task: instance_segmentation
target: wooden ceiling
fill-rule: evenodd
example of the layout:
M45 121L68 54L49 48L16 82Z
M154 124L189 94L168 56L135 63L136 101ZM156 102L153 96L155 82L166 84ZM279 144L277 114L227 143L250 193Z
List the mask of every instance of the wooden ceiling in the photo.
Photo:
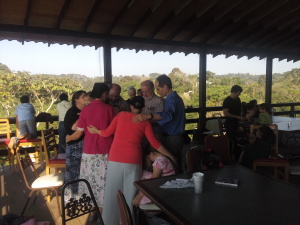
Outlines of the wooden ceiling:
M300 0L295 0L0 0L0 40L16 40L24 43L28 41L41 42L52 44L58 43L63 44L100 47L104 45L105 40L111 41L111 46L120 49L151 50L155 53L159 51L170 52L184 52L185 54L198 53L203 49L214 56L224 54L228 57L234 55L241 57L246 56L250 58L257 56L263 58L269 55L280 60L284 59L296 61L300 59Z

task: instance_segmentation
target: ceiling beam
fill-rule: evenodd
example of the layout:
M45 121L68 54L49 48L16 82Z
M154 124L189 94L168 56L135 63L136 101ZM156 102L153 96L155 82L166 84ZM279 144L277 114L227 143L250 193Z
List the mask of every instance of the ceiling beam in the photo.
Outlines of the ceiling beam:
M115 27L116 25L127 11L128 11L134 2L136 0L128 0L126 4L123 7L116 17L115 17L113 22L111 24L108 30L108 34L112 34L111 33Z
M209 19L199 27L196 30L186 37L184 41L190 42L188 41L190 41L200 33L198 32L201 32L202 31L204 27L211 26L214 22L213 18L211 18Z
M167 40L173 40L182 30L183 29L193 22L193 20L194 22L196 18L195 15L193 15L190 17L175 30L167 37Z
M148 35L148 38L152 38L150 39L154 38L159 31L174 17L174 13L172 12L167 16L166 16L160 24Z
M280 20L281 20L291 14L300 9L300 5L298 4L297 6L293 6L290 8L286 9L282 9L280 15L275 17L274 19L274 17L270 20L268 22L264 23L264 27L267 28L274 24L275 23L276 23ZM288 21L287 19L286 21ZM299 15L299 12L298 13Z
M205 39L201 40L201 43L205 44L206 43L214 37L221 33L223 31L227 29L228 29L229 26L233 24L233 20L229 19L231 20L229 20L225 23L224 24L220 24L219 28L217 29L215 29L215 31L210 33Z
M130 35L131 36L133 36L137 31L144 23L150 16L151 14L155 12L164 1L165 0L156 0L151 6L144 14L137 23L134 27Z
M87 32L87 29L91 22L94 17L95 13L96 14L98 7L101 2L103 2L103 0L96 0L93 5L87 18L84 25L83 31L86 32Z
M218 14L214 16L214 21L218 21L224 17L222 16L224 16L233 9L244 0L238 0L236 1L232 1L231 0L232 4L228 4L225 8L222 8L222 11Z
M245 10L242 11L233 17L233 21L236 22L240 21L242 19L255 10L259 7L268 0L260 0L256 2L251 2L251 4L247 6Z
M283 0L278 2L277 2L271 5L270 4L267 6L268 7L263 9L263 12L256 14L256 18L255 16L251 17L248 21L249 25L252 25L261 19L267 16L273 12L274 11L281 7L283 5L287 3L289 1L287 0Z
M31 13L32 7L32 0L28 0L27 4L26 13L24 20L24 27L27 27L28 25L29 18Z
M198 9L195 13L196 18L200 18L203 15L212 7L220 0L209 0L211 1L207 1L206 4L205 4Z
M60 29L60 27L62 20L63 19L65 15L67 10L69 7L71 3L71 0L65 0L59 15L57 20L55 28L58 30Z

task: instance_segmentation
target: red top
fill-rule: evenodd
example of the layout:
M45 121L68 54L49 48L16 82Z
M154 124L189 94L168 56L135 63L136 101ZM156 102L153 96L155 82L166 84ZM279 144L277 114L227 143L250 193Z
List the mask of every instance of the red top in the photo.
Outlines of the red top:
M114 134L114 139L110 151L108 160L118 162L132 164L142 164L142 140L145 135L149 141L152 147L156 149L160 147L160 144L154 136L151 124L148 120L140 123L136 123L132 122L132 119L135 115L129 112L123 111L118 113L108 128L102 131L101 130L101 135L106 137L110 136Z
M110 149L113 138L109 137L105 138L98 135L92 134L86 129L87 126L92 125L96 127L101 130L107 128L112 121L115 116L114 110L113 110L112 106L106 104L99 100L94 100L88 105L83 108L80 114L79 121L78 119L77 129L81 130L85 132L83 152L87 154L108 154Z

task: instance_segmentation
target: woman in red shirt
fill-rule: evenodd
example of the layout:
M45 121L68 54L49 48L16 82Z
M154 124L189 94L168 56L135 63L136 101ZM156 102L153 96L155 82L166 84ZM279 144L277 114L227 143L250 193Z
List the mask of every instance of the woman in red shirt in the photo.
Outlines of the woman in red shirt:
M133 184L134 181L140 180L142 168L142 147L141 145L143 137L146 136L152 147L156 149L163 154L169 157L173 160L175 159L156 139L153 133L150 121L146 121L139 123L132 122L132 118L141 112L145 105L143 97L139 96L135 96L129 101L131 112L124 112L126 111L119 112L110 125L104 130L99 130L94 126L88 126L89 131L94 134L99 134L100 136L107 137L114 135L114 139L109 153L106 185L104 195L103 213L102 215L105 224L115 225L119 225L121 220L119 214L116 195L118 189L123 192L127 202L131 202L136 193L136 189ZM129 205L130 208L132 212L132 205Z

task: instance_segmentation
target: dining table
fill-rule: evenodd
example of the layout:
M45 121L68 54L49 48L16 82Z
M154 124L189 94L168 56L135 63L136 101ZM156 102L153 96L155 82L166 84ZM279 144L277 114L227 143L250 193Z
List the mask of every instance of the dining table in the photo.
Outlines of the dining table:
M203 192L195 195L193 187L185 188L169 188L165 189L160 187L167 182L178 179L191 179L193 173L186 173L173 176L162 177L153 179L136 181L134 185L142 192L168 216L172 220L174 224L185 225L218 225L222 224L231 225L257 225L261 224L284 225L293 225L300 224L300 188L284 182L256 173L249 169L238 165L203 171L204 175ZM216 185L215 182L218 177L222 177L238 180L238 188Z
M287 148L288 140L291 138L295 140L296 143L297 141L297 137L295 134L298 132L300 132L300 118L288 117L276 116L272 116L273 124L277 124L278 126L278 130L280 134L280 142L281 144L284 136L285 138L285 145ZM286 149L284 154L286 155Z

